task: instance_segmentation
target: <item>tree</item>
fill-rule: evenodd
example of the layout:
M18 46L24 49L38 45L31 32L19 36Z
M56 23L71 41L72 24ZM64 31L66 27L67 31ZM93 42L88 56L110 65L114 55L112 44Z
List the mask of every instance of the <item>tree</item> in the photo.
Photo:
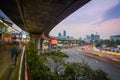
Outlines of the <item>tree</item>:
M80 79L85 80L110 80L107 75L106 73L99 69L97 70L92 70L87 63L83 60L83 62L79 63L73 63L65 64L62 59L64 57L69 57L67 56L62 53L54 53L42 55L43 54L39 55L38 56L37 51L33 44L30 44L28 48L27 49L26 54L27 52L27 61L30 69L30 73L32 78L32 80L82 80ZM46 64L45 64L48 57L52 57L50 58L55 62L56 66L54 66L55 70L55 72L50 71L49 65L48 67ZM64 74L60 75L59 76L57 72L59 71L59 66L60 66L63 65L65 70L64 69ZM48 61L50 61L49 59ZM51 65L53 65L52 63Z
M116 45L120 45L120 40L116 40L115 44L116 42Z

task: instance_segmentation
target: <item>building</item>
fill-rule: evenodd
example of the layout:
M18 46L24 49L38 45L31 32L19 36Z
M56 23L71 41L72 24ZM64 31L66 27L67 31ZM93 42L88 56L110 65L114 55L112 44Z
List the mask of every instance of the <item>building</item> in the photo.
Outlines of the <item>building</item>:
M96 35L96 39L94 40L100 40L100 35Z
M63 34L63 36L66 36L66 31L64 29Z
M92 35L87 35L86 38L87 41L91 41L100 40L100 35L94 34L90 34Z
M64 29L63 34L60 33L58 33L58 36L56 38L62 39L62 40L73 40L74 38L71 36L66 35L66 31ZM55 35L54 38L55 38ZM53 36L52 36L53 37Z
M60 33L58 33L58 38L65 39L67 39L66 31L64 29L63 34L63 35Z
M116 41L116 40L120 40L120 35L116 35L114 36L110 36L110 39Z
M87 35L86 38L87 40L91 40L91 36Z
M79 36L79 40L82 40L81 36L80 38Z
M12 35L11 35L10 31L11 27L12 24L7 22L4 20L0 19L0 43L3 43L3 41L6 42L10 42L11 40Z
M58 37L61 37L62 36L61 33L58 33Z

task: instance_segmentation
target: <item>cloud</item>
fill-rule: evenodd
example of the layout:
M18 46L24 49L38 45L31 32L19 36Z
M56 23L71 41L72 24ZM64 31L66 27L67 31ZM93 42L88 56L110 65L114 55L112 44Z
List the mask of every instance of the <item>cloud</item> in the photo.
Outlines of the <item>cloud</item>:
M111 7L107 10L102 13L101 18L97 21L94 22L93 25L100 24L106 21L117 18L120 18L120 9L119 11L120 7L120 1L118 0L119 2L115 5L112 7Z
M112 13L110 15L111 10L114 11L114 10L116 11L120 9L120 8L115 8L120 6L118 6L119 0L93 0L81 8L79 9L68 17L61 22L51 31L50 35L52 35L57 36L58 32L63 32L63 30L66 30L68 35L76 37L76 38L81 37L86 37L86 35L90 35L91 33L95 34L96 32L100 33L101 37L104 38L109 38L109 35L116 34L120 33L119 25L120 19L117 19L113 17L109 18L108 19L107 21L103 22L102 22L101 21L106 18L107 20L107 16L111 15L112 14L114 17L114 13ZM100 22L102 23L100 24L98 23ZM119 18L118 15L117 17Z
M106 13L104 15L104 19L102 20L103 22L111 19L120 18L120 1L117 5L106 11Z
M112 35L116 35L120 34L120 26L118 25L120 25L119 21L120 23L120 18L115 18L117 19L113 19L106 21L105 22L98 25L91 26L93 27L93 32L97 31L99 35L100 33L102 39L103 37L104 39L107 38L110 38L108 37Z

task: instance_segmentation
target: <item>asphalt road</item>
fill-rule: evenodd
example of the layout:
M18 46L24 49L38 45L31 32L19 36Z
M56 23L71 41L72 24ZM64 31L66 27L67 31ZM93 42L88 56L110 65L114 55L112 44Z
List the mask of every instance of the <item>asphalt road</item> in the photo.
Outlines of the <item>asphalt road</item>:
M62 50L68 55L69 55L69 58L65 60L67 61L65 62L82 62L82 60L86 61L90 66L92 69L99 69L97 68L104 70L107 74L108 72L108 76L112 78L112 80L120 80L120 68L118 66L114 65L111 63L103 60L97 59L96 58L85 55L86 54L88 54L82 51L83 50L79 50L76 48L72 48L70 49L66 49Z

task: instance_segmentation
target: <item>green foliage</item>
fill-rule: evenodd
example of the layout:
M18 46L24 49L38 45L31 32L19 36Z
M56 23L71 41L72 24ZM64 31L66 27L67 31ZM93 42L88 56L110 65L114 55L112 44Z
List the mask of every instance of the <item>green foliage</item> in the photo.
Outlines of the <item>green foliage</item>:
M42 78L42 76L43 78L45 74L48 75L46 74L49 70L49 68L44 64L45 60L46 59L42 56L38 56L37 53L37 51L33 44L30 44L29 47L28 46L26 53L27 51L27 61L30 69L31 75L33 80L38 80Z
M111 79L107 77L107 73L103 72L103 71L99 69L97 70L92 71L91 78L91 80L109 80Z
M27 55L27 60L29 67L32 80L67 80L63 77L58 76L56 73L51 72L49 68L45 65L46 57L47 56L43 55L38 56L37 54L37 50L33 44L31 43L27 49L26 51Z
M78 80L78 79L80 76L82 80L110 80L110 78L108 78L106 73L99 69L97 70L92 70L88 65L83 63L84 64L80 63L70 63L72 64L68 64L66 65L65 74L64 76L69 80Z
M68 56L62 52L50 52L45 55L56 57L60 57L63 58L63 57L67 58Z
M67 64L66 66L65 73L65 77L67 77L74 80L76 79L74 78L78 78L76 77L84 75L89 75L91 71L90 67L88 65L80 63L70 63L72 64ZM71 77L72 78L70 78L70 77Z
M102 45L99 43L98 42L95 46L97 47L101 47Z
M32 80L81 80L77 78L79 78L79 77L83 80L110 80L107 76L107 74L101 70L100 69L96 70L92 70L87 63L83 60L83 62L81 63L70 63L65 65L64 63L62 64L66 67L65 68L64 74L60 75L59 75L55 72L51 72L49 68L47 68L49 67L45 65L45 60L46 62L47 57L51 57L56 63L61 63L63 57L64 58L68 57L68 56L61 52L53 52L45 54L37 55L37 50L34 46L33 44L30 44L28 48L27 49L26 54L27 52L27 61L30 69L30 73L32 78Z
M106 45L106 47L117 47L117 45L120 45L120 40L112 41L114 40L102 40L100 41L101 45Z
M116 40L115 43L118 45L120 45L120 40Z
M48 52L50 53L41 54L44 56L52 58L55 62L58 62L64 64L64 62L63 58L68 58L68 55L64 54L66 53L60 52Z
M75 74L75 70L74 65L67 64L66 66L65 73L66 76L73 75Z

